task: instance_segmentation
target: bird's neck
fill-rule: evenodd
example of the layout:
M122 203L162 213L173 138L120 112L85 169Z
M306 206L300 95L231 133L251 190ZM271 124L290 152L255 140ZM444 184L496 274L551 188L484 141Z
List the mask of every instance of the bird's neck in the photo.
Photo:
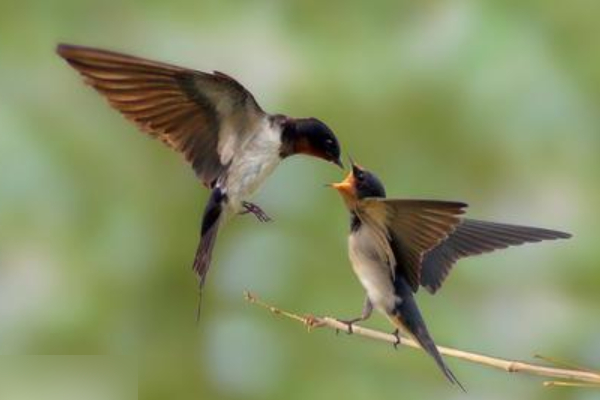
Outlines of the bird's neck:
M280 155L282 159L297 154L303 154L318 157L322 157L322 154L313 147L308 139L306 132L298 128L298 122L296 119L285 117L281 123L281 140Z
M350 226L351 232L356 232L361 227L362 223L362 222L355 211L351 211L350 220Z

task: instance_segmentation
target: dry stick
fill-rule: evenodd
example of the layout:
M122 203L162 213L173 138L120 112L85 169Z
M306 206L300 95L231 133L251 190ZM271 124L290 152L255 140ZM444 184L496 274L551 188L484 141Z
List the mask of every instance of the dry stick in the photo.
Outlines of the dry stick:
M437 346L440 353L444 355L503 370L509 372L516 372L566 380L570 382L554 381L545 382L545 386L580 386L600 388L600 374L593 371L575 368L559 368L503 359L445 347ZM332 317L303 316L274 307L262 301L257 296L245 291L245 299L249 302L260 306L269 310L275 314L289 318L302 323L310 329L322 327L349 332L351 328L353 334L393 344L397 342L395 335L362 327L355 324L351 326ZM417 349L422 349L415 341L402 336L400 344Z

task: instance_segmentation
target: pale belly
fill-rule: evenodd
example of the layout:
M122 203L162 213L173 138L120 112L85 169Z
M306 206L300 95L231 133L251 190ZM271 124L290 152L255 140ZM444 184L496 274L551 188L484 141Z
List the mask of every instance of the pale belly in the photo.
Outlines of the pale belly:
M234 160L230 168L226 183L226 192L228 199L228 207L235 213L242 211L242 202L250 199L256 192L281 161L277 148L268 147L270 143L261 143L261 146L252 145L244 152L242 157Z
M392 281L390 268L375 250L375 242L367 228L361 227L359 231L352 234L349 239L349 257L354 271L366 292L369 299L375 308L381 312L387 313L394 309L397 299Z

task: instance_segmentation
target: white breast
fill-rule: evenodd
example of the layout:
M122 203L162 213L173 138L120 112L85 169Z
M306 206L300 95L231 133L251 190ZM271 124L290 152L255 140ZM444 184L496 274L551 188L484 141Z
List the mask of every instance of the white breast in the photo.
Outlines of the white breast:
M363 224L357 231L352 233L349 238L349 257L354 271L362 285L366 291L369 298L375 308L384 313L389 312L393 309L397 298L395 294L390 267L382 249L377 249L379 245L375 238L375 233L367 226Z
M274 170L281 160L279 155L281 142L279 129L271 125L266 119L259 132L251 137L244 145L238 155L233 158L227 177L225 185L230 207L235 212L241 211L241 202L249 200L266 179Z

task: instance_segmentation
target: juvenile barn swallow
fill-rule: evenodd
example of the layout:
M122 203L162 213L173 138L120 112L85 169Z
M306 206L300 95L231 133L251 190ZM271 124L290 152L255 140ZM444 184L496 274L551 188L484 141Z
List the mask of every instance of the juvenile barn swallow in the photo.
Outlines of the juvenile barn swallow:
M396 346L400 343L399 330L413 337L428 354L433 358L448 380L464 389L442 359L427 328L413 296L422 285L432 294L438 290L455 262L462 258L529 242L570 237L567 233L537 228L474 220L461 217L467 205L461 202L420 200L387 199L384 185L374 174L353 163L352 170L342 182L330 185L339 191L350 213L349 257L354 271L366 292L365 304L361 316L347 321L351 333L352 324L370 318L373 308L384 314L395 327Z
M340 148L337 138L329 127L316 118L294 118L279 114L269 114L262 110L251 93L233 78L221 72L208 73L94 48L60 44L56 52L81 74L86 82L107 99L110 105L135 124L139 129L184 155L200 180L211 192L203 214L199 243L193 265L194 272L198 273L200 290L204 286L218 229L223 222L237 214L253 213L261 222L271 219L258 206L247 201L283 159L296 154L306 154L343 166L340 157Z

